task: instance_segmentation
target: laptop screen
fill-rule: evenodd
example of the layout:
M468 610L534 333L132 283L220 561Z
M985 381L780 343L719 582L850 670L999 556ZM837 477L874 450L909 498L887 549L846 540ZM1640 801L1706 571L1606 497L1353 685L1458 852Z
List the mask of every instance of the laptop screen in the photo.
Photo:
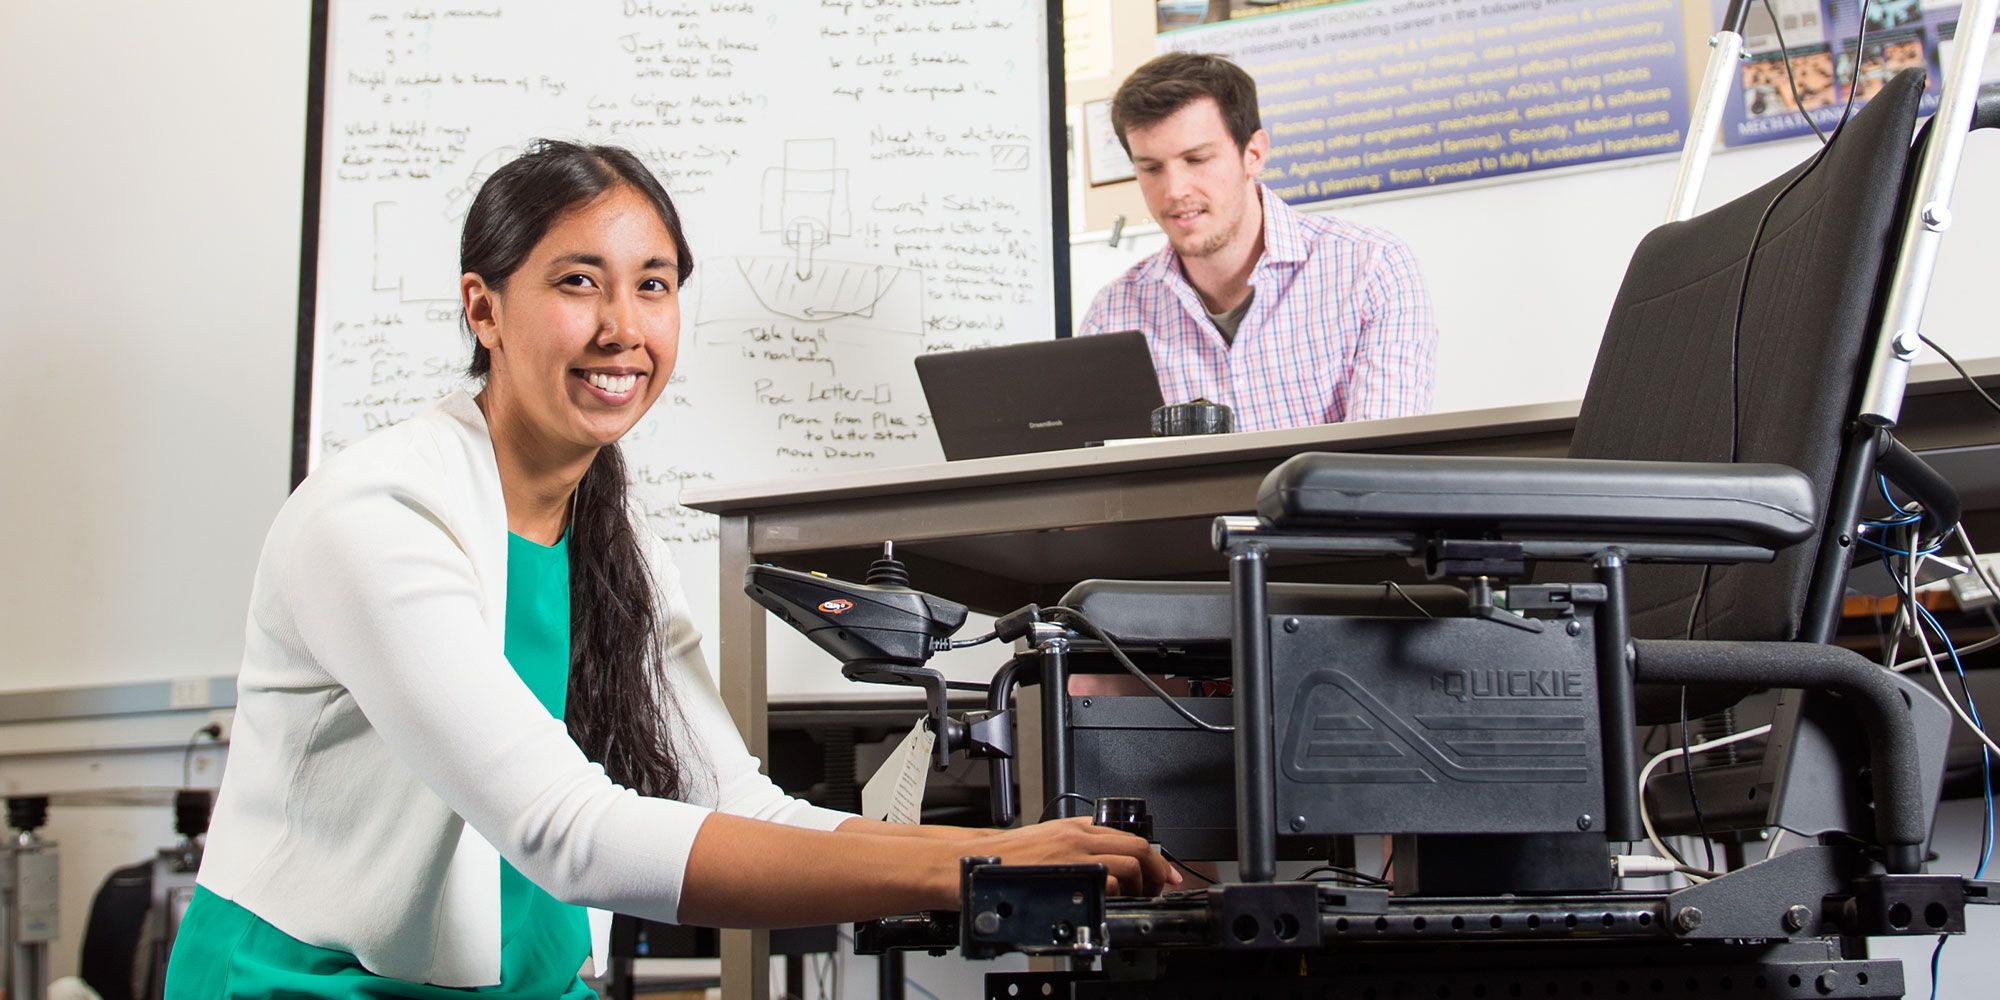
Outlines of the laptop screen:
M1115 439L1149 436L1151 412L1164 403L1144 334L1139 330L920 356L915 364L947 460L957 460L1075 448Z

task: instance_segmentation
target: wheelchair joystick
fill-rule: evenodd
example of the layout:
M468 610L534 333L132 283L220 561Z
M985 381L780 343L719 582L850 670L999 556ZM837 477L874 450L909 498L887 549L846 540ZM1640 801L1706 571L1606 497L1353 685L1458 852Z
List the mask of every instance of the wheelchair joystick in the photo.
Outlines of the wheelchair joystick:
M906 566L894 557L894 541L884 541L881 557L872 563L865 577L865 583L870 586L909 588L910 578Z
M1106 796L1095 799L1093 822L1097 825L1111 828L1134 834L1150 842L1153 840L1153 823L1144 798Z
M755 565L746 573L745 590L756 601L841 662L843 677L860 682L916 686L925 690L927 725L936 736L932 763L937 770L948 768L951 754L960 750L975 758L998 760L1012 756L1011 718L1002 705L957 719L948 713L946 698L950 685L940 671L925 665L934 653L993 640L994 634L957 642L950 638L966 623L967 607L912 589L907 565L895 558L893 541L888 541L860 584L815 573Z

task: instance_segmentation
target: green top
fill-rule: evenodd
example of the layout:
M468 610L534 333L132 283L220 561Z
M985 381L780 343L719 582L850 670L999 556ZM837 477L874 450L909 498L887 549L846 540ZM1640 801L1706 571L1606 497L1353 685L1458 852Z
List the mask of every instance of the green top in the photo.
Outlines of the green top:
M333 1000L458 997L469 993L493 997L580 1000L596 996L577 974L590 952L590 936L585 909L556 899L501 860L501 984L466 990L388 979L369 972L349 953L309 945L290 937L245 908L199 887L182 921L169 966L165 1000L201 1000L281 996ZM568 536L549 548L509 533L504 654L524 683L553 716L561 719L565 709L570 657Z

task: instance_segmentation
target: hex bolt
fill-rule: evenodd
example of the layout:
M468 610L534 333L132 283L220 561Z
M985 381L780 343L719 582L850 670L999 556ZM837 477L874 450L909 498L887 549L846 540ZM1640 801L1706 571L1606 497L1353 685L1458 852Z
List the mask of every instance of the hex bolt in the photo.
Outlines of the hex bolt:
M1904 329L1896 331L1892 338L1892 348L1897 357L1906 360L1915 356L1922 347L1920 333L1916 330Z
M1817 976L1814 983L1816 990L1823 995L1830 995L1840 990L1842 984L1840 974L1834 970L1827 970Z
M1578 816L1576 823L1577 828L1581 831L1587 831L1591 829L1594 823L1594 817L1590 814L1586 813Z
M1702 912L1697 907L1687 906L1680 909L1675 916L1675 923L1678 930L1683 933L1691 933L1698 929L1701 924L1703 917Z
M1306 828L1307 820L1305 816L1301 815L1296 815L1290 821L1290 828L1295 832L1301 832Z
M1785 911L1783 923L1788 932L1796 933L1805 929L1809 924L1811 913L1806 906L1799 904L1794 904Z
M997 913L989 909L978 913L974 920L974 930L981 935L993 935L999 931L1001 920Z
M1299 619L1294 617L1290 617L1285 620L1283 624L1284 631L1288 633L1297 633L1301 627L1301 623Z

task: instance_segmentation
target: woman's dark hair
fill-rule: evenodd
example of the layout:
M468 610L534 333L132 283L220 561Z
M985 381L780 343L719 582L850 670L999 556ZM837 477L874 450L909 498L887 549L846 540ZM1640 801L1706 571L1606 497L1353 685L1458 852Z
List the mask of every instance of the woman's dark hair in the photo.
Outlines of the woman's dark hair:
M665 635L669 623L660 619L648 563L627 502L627 479L619 446L602 447L577 488L569 533L571 658L565 718L573 740L617 782L648 796L682 798L689 790L672 735L679 717L666 676ZM693 259L672 201L651 172L631 153L621 148L541 140L487 178L468 212L461 243L461 273L475 273L498 292L561 215L623 184L651 200L674 242L680 284L692 273ZM483 380L490 373L491 355L475 338L469 374Z
M1241 152L1261 125L1255 82L1246 71L1220 55L1188 53L1166 53L1147 62L1132 73L1118 88L1111 102L1111 119L1115 134L1129 155L1130 147L1126 132L1161 122L1204 96L1216 101L1230 135Z

